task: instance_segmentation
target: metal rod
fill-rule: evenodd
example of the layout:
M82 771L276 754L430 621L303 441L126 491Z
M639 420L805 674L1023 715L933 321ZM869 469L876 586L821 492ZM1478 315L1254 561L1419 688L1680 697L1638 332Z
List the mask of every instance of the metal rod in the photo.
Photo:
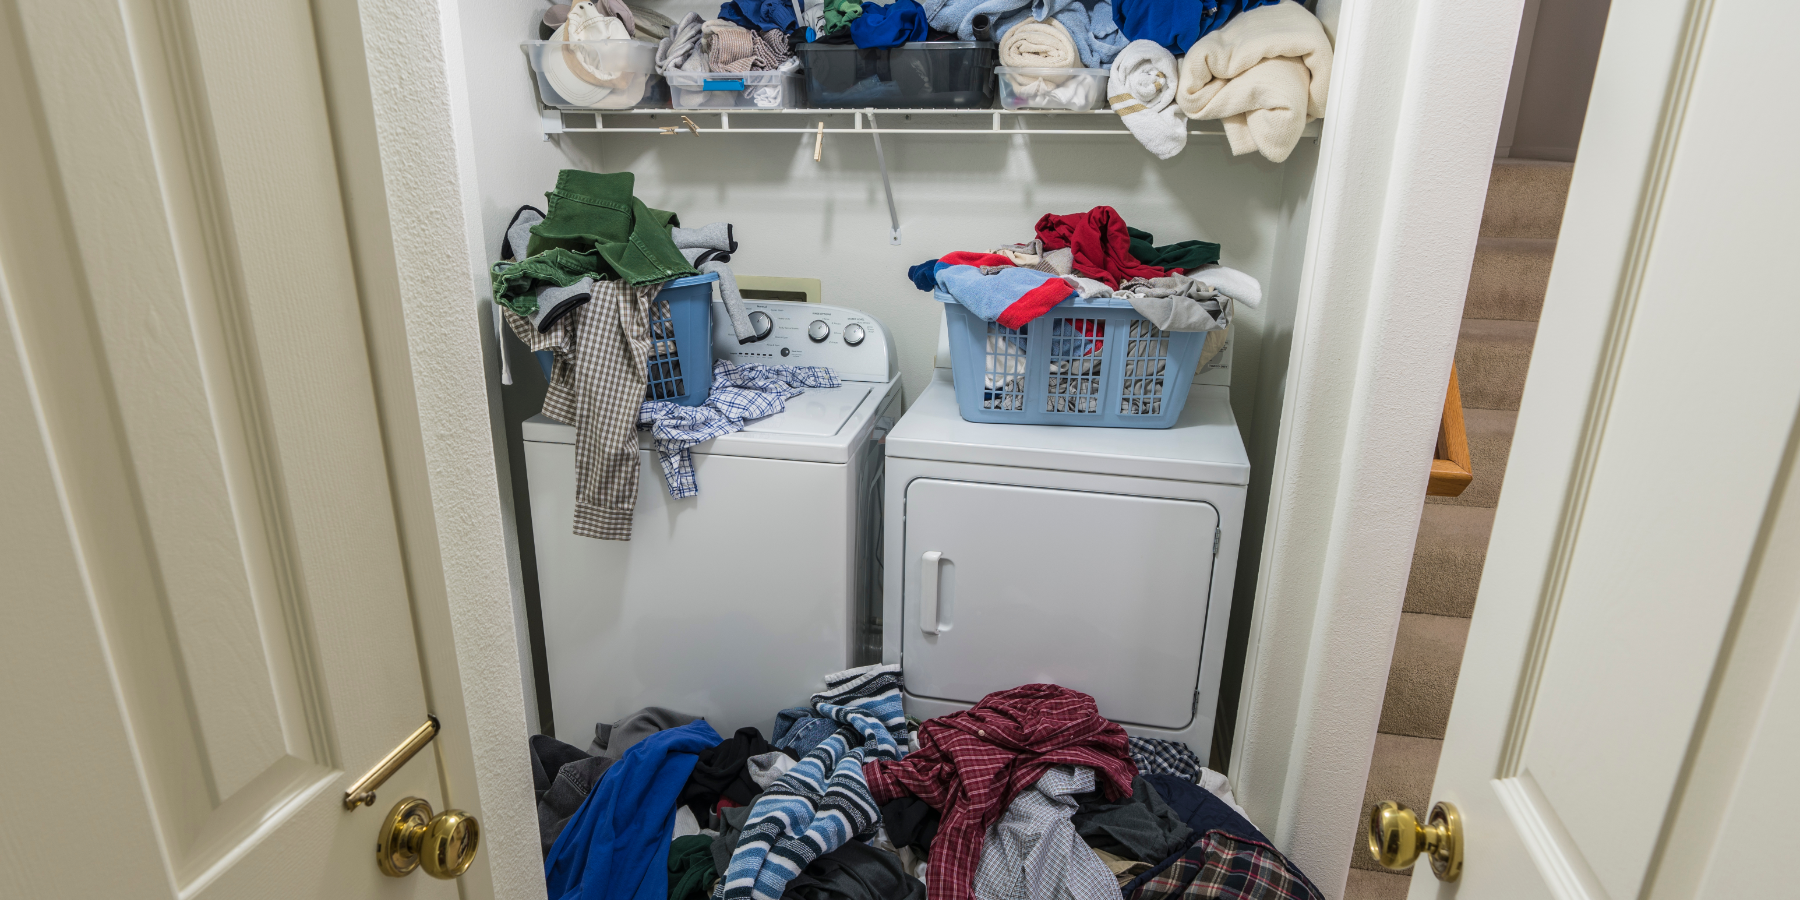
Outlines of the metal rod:
M435 715L428 715L428 720L349 788L345 792L343 804L347 810L354 810L360 805L373 805L376 798L375 791L431 741L439 731L440 725Z
M890 245L901 245L900 226L880 136L881 130L877 126L873 113L868 113L869 117L877 156L890 216L891 229L890 234Z

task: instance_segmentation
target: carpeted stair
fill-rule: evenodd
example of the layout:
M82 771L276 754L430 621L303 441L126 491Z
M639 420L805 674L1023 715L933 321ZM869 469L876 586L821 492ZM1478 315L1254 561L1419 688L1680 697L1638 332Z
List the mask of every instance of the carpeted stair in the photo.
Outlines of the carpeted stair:
M1377 800L1392 799L1425 814L1456 683L1521 396L1567 194L1572 163L1501 158L1492 171L1456 354L1474 480L1460 497L1426 499L1387 686L1380 728L1365 794L1364 815ZM1412 876L1383 871L1369 856L1359 820L1345 900L1397 900L1407 895Z

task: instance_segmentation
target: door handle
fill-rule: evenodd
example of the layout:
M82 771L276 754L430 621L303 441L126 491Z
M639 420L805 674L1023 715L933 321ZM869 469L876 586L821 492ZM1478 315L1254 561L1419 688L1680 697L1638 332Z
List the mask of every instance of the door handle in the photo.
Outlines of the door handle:
M939 583L942 555L940 551L925 551L921 559L921 601L920 624L922 631L927 634L936 635L940 634L940 606Z
M452 879L464 874L473 862L480 841L480 827L476 819L460 810L448 810L435 816L429 803L421 798L409 797L394 806L379 832L377 846L378 865L383 874L392 877L404 877L420 866L433 878Z
M360 805L373 805L376 798L374 791L403 766L435 737L440 727L438 719L433 715L428 715L427 721L363 776L345 792L344 805L347 810L354 810Z
M1455 882L1459 879L1463 860L1463 837L1459 811L1452 803L1440 802L1434 805L1426 823L1421 823L1413 809L1391 801L1381 801L1372 808L1368 822L1367 837L1369 851L1376 862L1388 869L1403 870L1412 866L1422 854L1428 858L1434 875L1443 882Z

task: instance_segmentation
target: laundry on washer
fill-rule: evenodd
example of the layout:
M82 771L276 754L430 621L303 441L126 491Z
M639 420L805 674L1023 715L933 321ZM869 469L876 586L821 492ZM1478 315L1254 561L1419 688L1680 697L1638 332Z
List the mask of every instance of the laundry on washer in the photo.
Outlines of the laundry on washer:
M1077 796L1095 789L1094 769L1084 767L1055 766L1045 771L1033 786L1019 794L986 833L973 884L974 895L982 900L1118 900L1118 887L1115 875L1078 833L1070 818L1077 811Z
M671 498L697 497L698 491L690 449L699 443L742 430L745 422L782 412L787 399L805 392L805 387L834 388L841 383L828 367L738 365L722 359L714 361L714 382L706 402L699 406L685 406L663 400L645 400L640 405L638 425L651 430Z
M730 900L778 900L790 883L811 863L852 839L872 835L880 814L865 778L864 764L898 761L908 737L901 697L900 666L874 665L826 676L826 690L812 697L816 712L840 723L838 731L807 753L802 760L755 801L714 898Z
M871 762L864 770L874 799L883 803L907 794L918 797L943 813L943 822L932 845L927 885L932 900L968 900L987 827L999 818L1020 792L1034 784L1052 766L1069 765L1093 767L1109 797L1127 796L1137 769L1129 758L1124 728L1100 716L1092 696L1051 684L1034 684L988 694L971 709L926 721L920 731L920 749L903 760Z

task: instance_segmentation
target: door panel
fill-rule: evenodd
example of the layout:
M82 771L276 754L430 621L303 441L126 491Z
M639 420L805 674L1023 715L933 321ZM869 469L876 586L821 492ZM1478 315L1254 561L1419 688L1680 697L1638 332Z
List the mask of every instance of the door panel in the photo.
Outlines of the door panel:
M918 478L907 486L905 520L905 581L902 653L908 692L918 696L973 704L987 693L1028 683L1051 682L1094 695L1104 716L1131 724L1180 729L1192 719L1211 578L1217 511L1208 503ZM925 553L937 552L939 616L935 635L922 628L921 605L927 594Z
M8 352L0 373L0 432L32 438L7 444L8 472L31 473L41 490L10 492L0 510L8 532L31 538L0 547L8 584L9 641L0 682L40 689L5 693L8 773L0 782L0 842L20 864L0 866L0 896L449 896L456 888L421 876L402 882L380 876L370 849L385 808L409 793L442 805L434 754L421 753L380 791L380 808L345 811L341 791L426 719L427 709L315 45L309 4L288 0L244 6L197 0L141 0L76 7L21 0L0 6L0 115L10 130L0 156L0 288ZM95 862L121 834L125 862Z
M1793 471L1800 374L1791 345L1800 323L1787 260L1800 184L1787 148L1800 134L1791 117L1759 116L1734 86L1777 76L1778 63L1757 52L1766 34L1800 29L1800 14L1737 3L1655 2L1613 6L1591 102L1434 792L1460 808L1465 826L1464 876L1456 887L1415 876L1412 897L1511 898L1688 897L1793 893L1786 865L1723 841L1720 823L1768 821L1791 814L1792 765L1779 780L1749 763L1780 745L1779 667L1792 664ZM1697 893L1708 868L1732 872L1736 892ZM1685 317L1698 297L1709 298L1701 320Z

